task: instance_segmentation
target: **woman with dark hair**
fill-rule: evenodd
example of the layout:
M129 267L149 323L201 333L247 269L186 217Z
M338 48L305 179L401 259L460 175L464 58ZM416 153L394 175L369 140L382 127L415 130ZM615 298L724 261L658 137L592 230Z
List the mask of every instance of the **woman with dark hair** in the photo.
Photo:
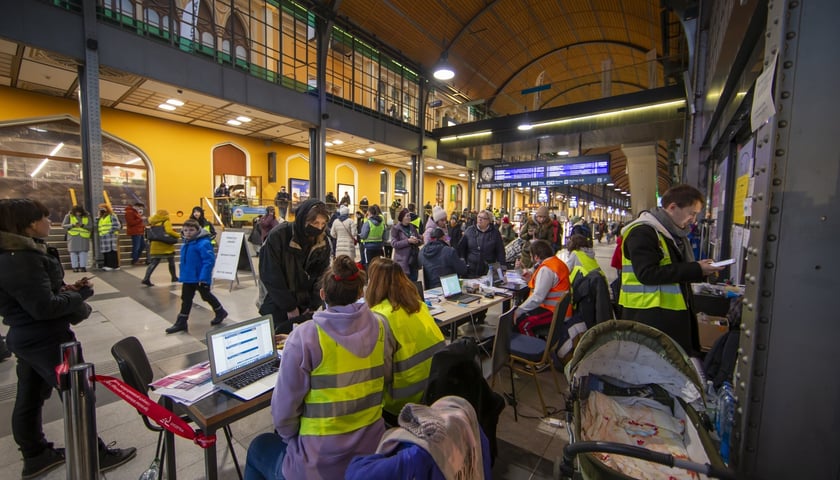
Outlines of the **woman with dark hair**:
M259 252L260 258L259 266L260 280L267 291L259 310L262 315L271 314L274 320L275 330L279 333L287 333L291 331L293 323L299 323L312 317L312 313L322 304L316 282L329 266L330 256L330 248L326 240L325 230L329 215L324 203L316 199L309 199L300 204L296 209L294 222L285 222L270 232Z
M89 317L92 308L84 301L94 294L90 280L85 277L72 284L63 283L64 274L57 249L47 246L44 240L50 233L49 211L40 201L26 199L1 199L0 204L0 315L9 327L7 339L8 347L17 357L17 395L11 417L14 438L23 456L23 478L31 478L59 466L65 461L63 449L56 449L45 438L42 422L42 411L44 402L58 385L55 370L60 362L62 343L74 341L76 337L70 327ZM135 449L109 449L99 440L99 459L100 471L111 470L135 457Z
M279 225L278 221L275 214L275 208L272 206L266 206L266 213L263 215L258 224L260 229L261 240L263 243L272 229Z
M362 253L361 263L366 267L374 258L385 255L384 247L385 233L385 222L379 206L375 204L370 206L366 214L367 218L362 224L361 231L359 236L360 242L364 247Z
M99 206L99 215L97 220L100 248L103 254L104 260L103 270L108 271L119 269L118 246L118 234L121 228L119 220L108 204L102 203Z
M418 294L416 287L397 263L387 258L381 257L374 260L369 267L369 280L365 295L365 299L372 311L385 317L397 343L393 358L394 372L393 385L385 393L385 410L395 416L399 414L403 406L409 402L419 403L425 389L431 367L432 355L444 347L444 338L425 304Z
M217 235L213 224L206 219L204 210L199 206L194 206L191 213L191 218L195 220L199 223L200 228L208 232L210 236L211 244L215 246L216 244L215 239Z
M326 309L316 312L311 321L304 322L291 332L285 344L278 378L271 404L275 433L265 433L255 438L248 449L245 471L246 479L329 479L344 478L344 472L354 456L374 453L385 430L382 414L382 395L390 382L391 360L395 345L384 321L373 314L366 304L356 301L363 295L365 275L348 255L339 255L320 279L319 298L327 305Z
M410 280L417 281L419 268L419 250L420 246L423 242L416 226L412 224L410 214L408 209L402 209L398 215L398 221L391 227L390 240L394 251L393 256L394 261L399 264Z
M81 205L75 205L64 218L62 225L67 233L67 247L70 254L72 267L74 272L87 272L88 255L90 248L90 240L93 229L93 223L90 215Z

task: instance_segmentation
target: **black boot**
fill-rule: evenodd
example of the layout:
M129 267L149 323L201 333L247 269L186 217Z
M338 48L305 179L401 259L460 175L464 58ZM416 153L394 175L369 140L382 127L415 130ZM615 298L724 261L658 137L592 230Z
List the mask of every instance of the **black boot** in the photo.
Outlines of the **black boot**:
M220 324L229 315L221 305L215 309L215 316L213 320L211 320L211 325L215 326Z
M167 334L177 333L178 332L183 331L187 332L188 330L187 321L189 316L184 314L179 314L175 323L172 327L168 328L165 330Z
M149 287L155 286L152 284L148 278L144 278L141 282L141 284L145 285Z

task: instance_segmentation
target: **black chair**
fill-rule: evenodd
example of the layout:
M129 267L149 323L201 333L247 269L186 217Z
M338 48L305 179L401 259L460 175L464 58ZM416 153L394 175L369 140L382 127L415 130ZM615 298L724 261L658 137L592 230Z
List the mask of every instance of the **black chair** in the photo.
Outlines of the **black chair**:
M513 406L515 421L518 421L518 416L513 369L510 362L511 335L513 326L513 318L516 306L499 316L491 354L489 358L482 362L482 369L485 379L489 379L491 387L495 385L495 381L498 374L504 366L508 368L512 392L507 401Z
M117 363L121 375L125 383L144 395L148 395L149 386L155 378L147 355L141 343L137 338L132 336L123 339L112 346L111 352ZM155 458L159 458L162 466L164 463L166 450L165 445L164 429L152 421L148 417L138 410L145 425L151 431L158 432L158 437L155 454ZM232 434L229 426L224 426L224 432L228 445L239 479L242 480L243 476L232 442ZM190 418L182 415L183 420L189 422Z

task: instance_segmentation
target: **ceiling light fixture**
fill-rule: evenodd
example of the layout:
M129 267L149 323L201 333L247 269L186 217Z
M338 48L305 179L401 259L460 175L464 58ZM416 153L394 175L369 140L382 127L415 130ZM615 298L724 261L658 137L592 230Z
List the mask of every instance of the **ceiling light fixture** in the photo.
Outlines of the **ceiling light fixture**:
M434 168L441 169L443 169L446 168L442 165L438 165Z
M328 141L326 141L324 145L327 147L332 147L334 144L332 142Z
M434 170L435 168L434 166L430 165L426 167L428 171L429 170Z
M364 149L358 149L354 152L356 153L362 155L360 154L364 154L366 153Z
M342 140L338 139L334 139L332 142L333 144L338 145L342 145L344 142Z
M176 110L176 107L172 105L165 103L163 104L161 104L157 107L160 109L168 111L172 111Z
M171 105L175 107L180 107L184 105L184 102L180 100L172 98L168 99L167 99L165 103Z
M610 182L610 183L605 184L608 186L614 186L614 183Z
M225 122L229 125L234 126L238 126L242 124L243 123L239 121L234 119L232 119Z
M245 116L239 116L235 118L237 120L244 123L250 122L253 120L249 117Z
M39 172L48 162L50 157L56 155L63 147L65 143L61 142L49 153L48 157L43 159L36 169L29 175L34 178Z
M433 75L436 79L445 81L446 80L451 80L455 75L454 69L448 61L448 50L444 50L441 55L440 59L437 64L433 68Z
M571 153L570 152L566 150L562 150L557 152L557 155L563 156L567 156Z
M492 134L492 130L485 130L487 131L482 131L466 134L443 137L439 140L442 142L455 140L464 139L472 137L486 136Z
M466 177L466 174L464 173L459 173L458 176L461 177Z
M525 124L520 124L517 128L518 130L523 131L527 131L532 129L533 127L533 125L529 123L523 123Z
M377 150L371 147L369 147L365 149L365 152L372 153L376 151Z

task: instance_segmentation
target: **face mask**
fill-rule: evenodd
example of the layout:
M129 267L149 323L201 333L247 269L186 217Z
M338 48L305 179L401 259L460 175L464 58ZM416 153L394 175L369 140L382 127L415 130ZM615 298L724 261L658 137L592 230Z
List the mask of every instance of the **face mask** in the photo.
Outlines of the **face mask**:
M304 231L305 234L310 237L315 237L323 233L323 230L311 225L306 225Z
M99 209L99 214L101 215L106 213L106 210L102 209L100 211Z
M141 215L145 212L144 211L142 208L137 210L139 212L137 213Z

